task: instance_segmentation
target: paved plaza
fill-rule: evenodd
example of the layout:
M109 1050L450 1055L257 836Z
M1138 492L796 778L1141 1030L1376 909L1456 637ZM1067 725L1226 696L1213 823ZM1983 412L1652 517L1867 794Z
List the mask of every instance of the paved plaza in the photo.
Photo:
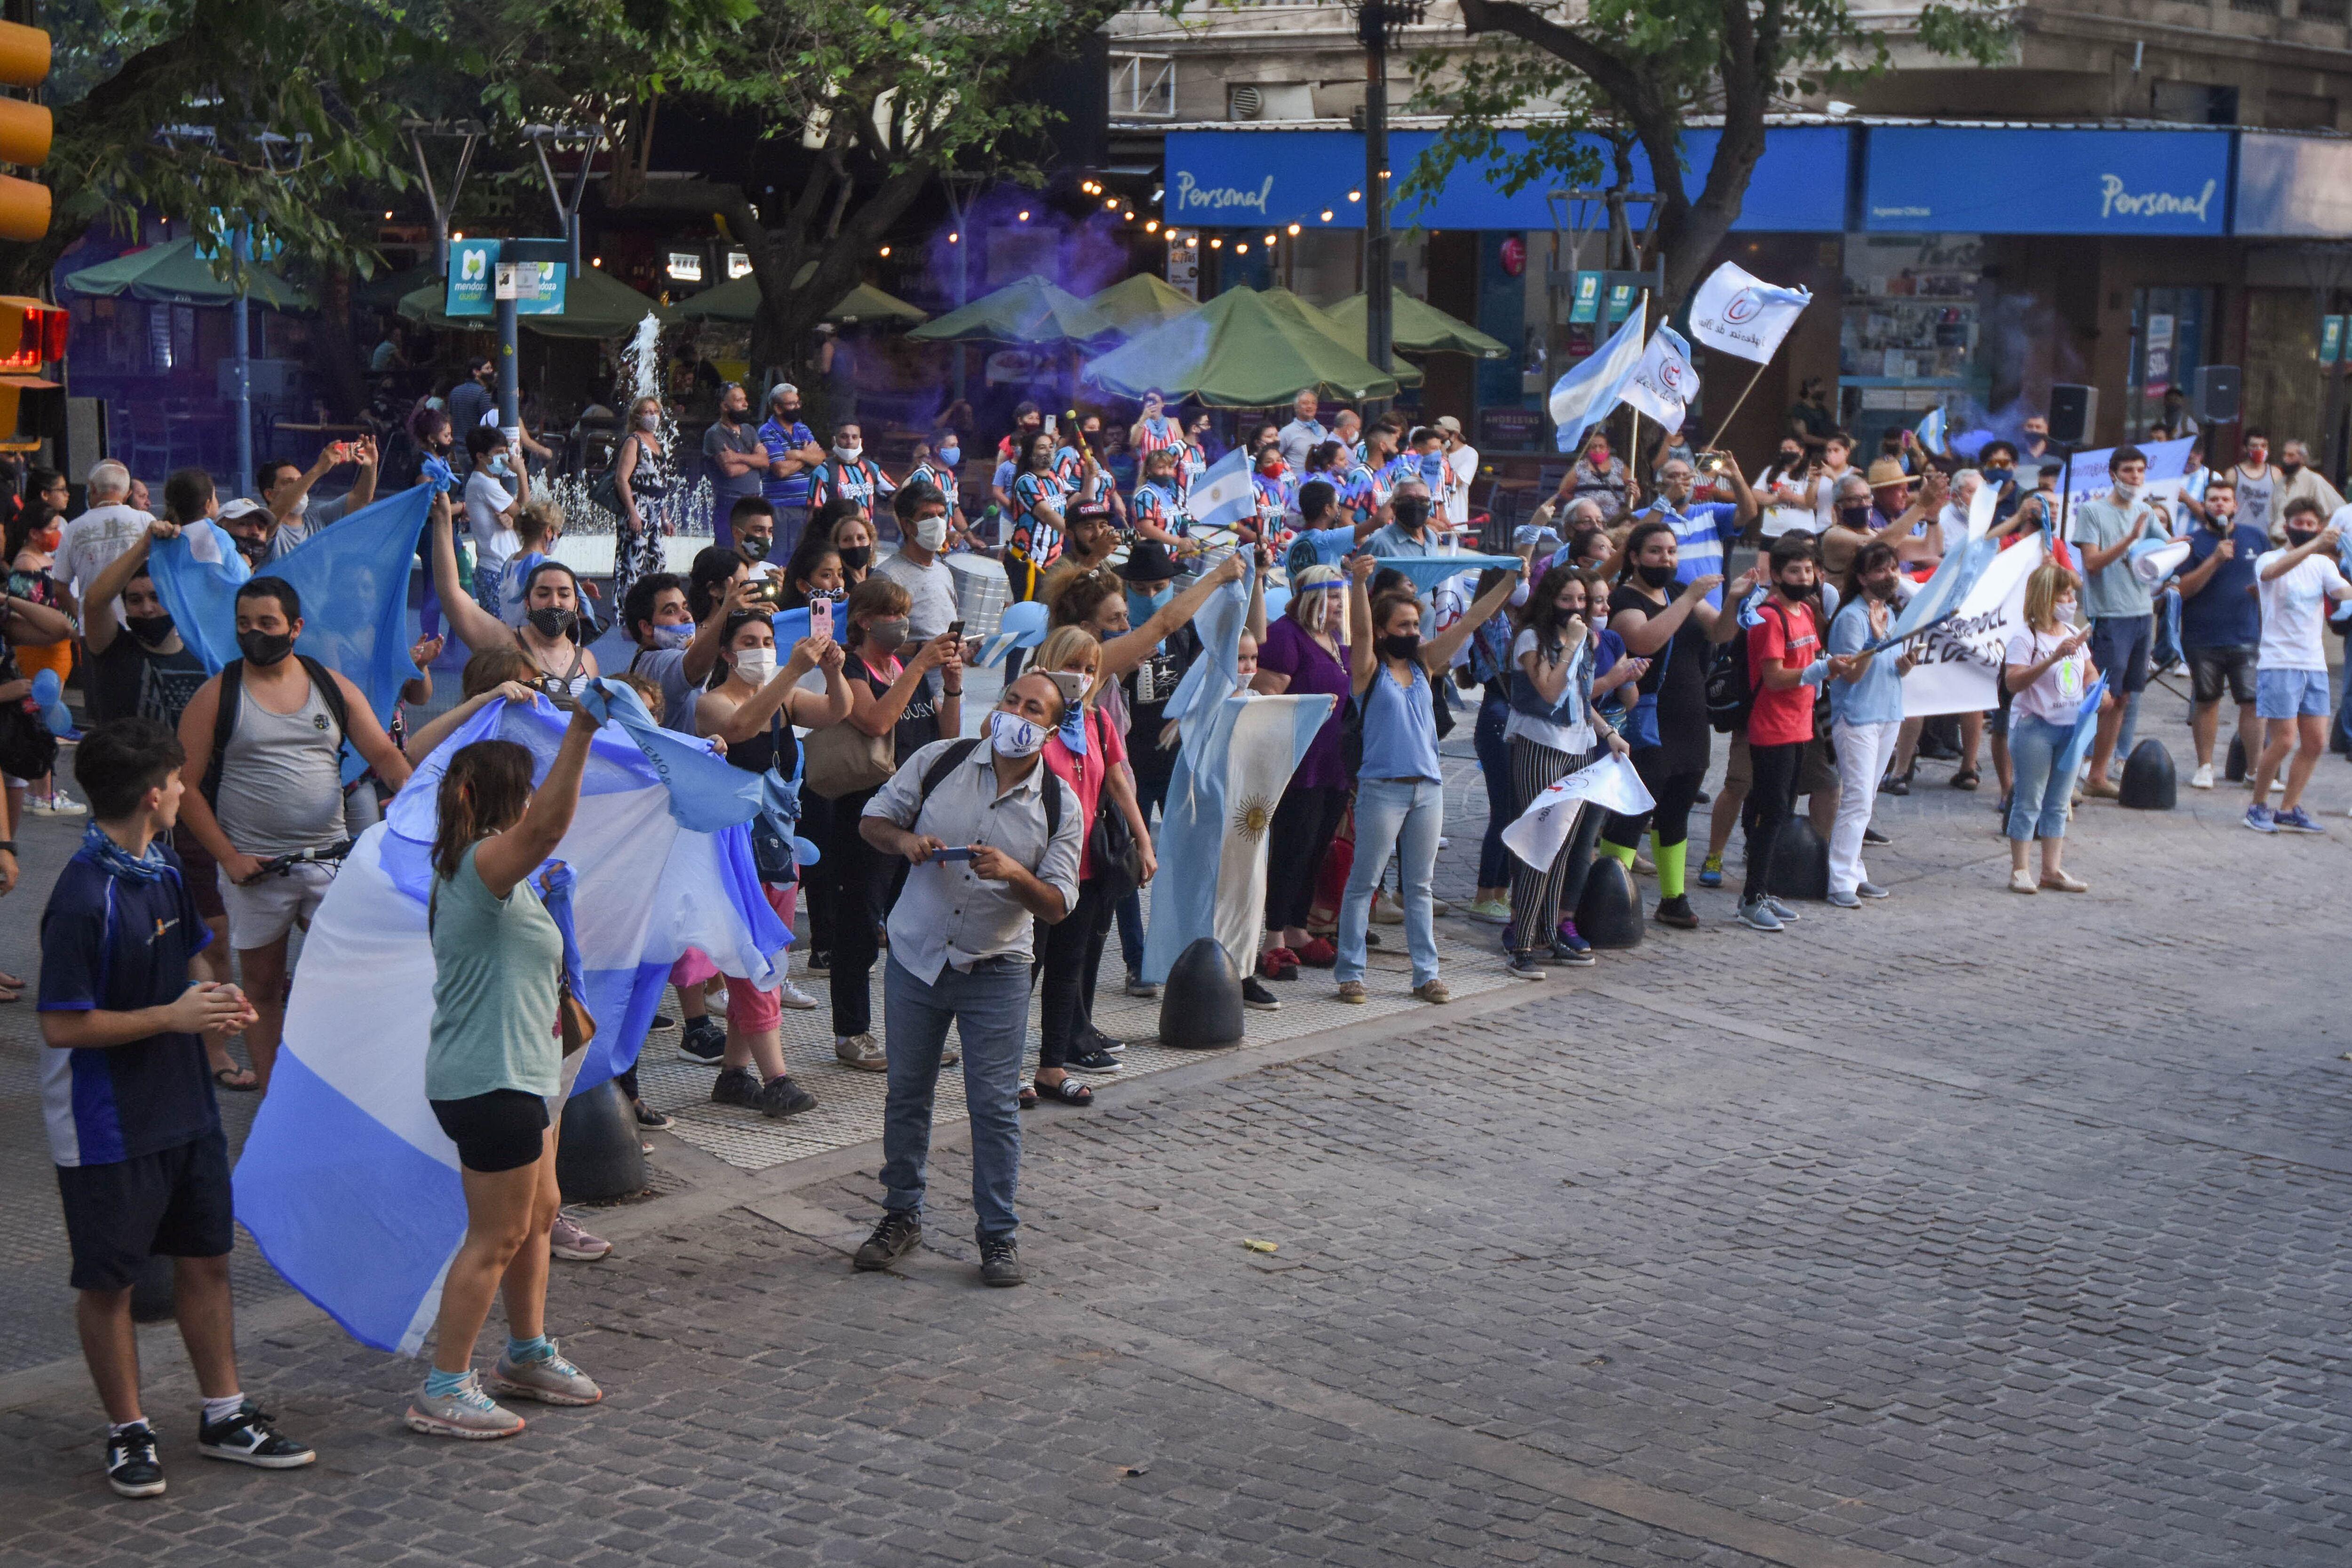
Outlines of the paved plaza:
M846 1256L876 1215L879 1086L818 1061L824 1014L786 1014L794 1061L833 1120L786 1134L698 1112L656 1143L654 1196L585 1216L617 1249L598 1265L557 1264L550 1326L609 1394L590 1411L537 1408L519 1440L466 1448L411 1435L398 1420L420 1366L359 1347L241 1249L245 1386L321 1456L308 1470L259 1474L196 1457L191 1383L169 1326L143 1331L170 1493L134 1503L104 1488L99 1409L73 1350L61 1238L40 1130L30 1002L0 1013L0 1103L8 1177L0 1205L0 1563L1580 1563L1892 1568L1896 1564L2332 1565L2352 1561L2352 1424L2343 1337L2352 1272L2338 1236L2352 1191L2352 977L2344 960L2352 770L2331 758L2312 793L2327 837L2261 839L2239 827L2244 790L2188 791L2168 815L2083 806L2067 856L2090 894L2013 896L1987 789L1953 792L1940 763L1879 814L1896 843L1868 859L1895 898L1851 914L1815 904L1782 936L1735 929L1730 892L1694 891L1706 924L1532 985L1503 982L1486 929L1444 920L1455 1006L1339 1009L1314 975L1234 1052L1157 1052L1143 1004L1105 1009L1138 1060L1086 1113L1043 1108L1024 1117L1024 1290L979 1289L961 1125L943 1126L924 1248L890 1275L853 1275ZM79 826L32 822L23 891L0 904L0 967L34 971L38 901ZM1465 897L1483 809L1465 720L1448 747L1454 801L1440 893ZM647 1088L683 1106L701 1082L655 1039ZM2144 724L2189 769L2179 700L2154 691Z

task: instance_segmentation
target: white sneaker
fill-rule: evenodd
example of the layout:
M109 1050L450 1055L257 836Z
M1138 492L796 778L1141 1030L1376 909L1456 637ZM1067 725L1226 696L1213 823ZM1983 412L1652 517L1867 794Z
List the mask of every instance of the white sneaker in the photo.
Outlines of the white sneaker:
M796 1010L813 1010L820 1005L818 999L798 987L790 978L782 978L780 982L778 996L779 1006Z
M1370 910L1371 923L1384 925L1402 925L1404 917L1400 903L1389 896L1385 890L1377 891Z
M864 1071L882 1072L887 1070L887 1056L868 1031L851 1037L837 1037L835 1045L836 1060L844 1065Z
M2192 776L2190 782L2191 788L2200 789L2212 789L2215 786L2215 777L2213 766L2209 763L2199 766Z
M27 794L27 807L34 814L45 816L76 816L87 813L89 808L59 789L45 798Z

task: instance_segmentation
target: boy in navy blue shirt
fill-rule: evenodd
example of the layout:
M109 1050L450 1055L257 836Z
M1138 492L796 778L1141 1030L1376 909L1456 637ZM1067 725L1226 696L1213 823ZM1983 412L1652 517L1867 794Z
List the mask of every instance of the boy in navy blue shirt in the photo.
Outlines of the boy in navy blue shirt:
M105 1460L110 1486L122 1496L153 1496L166 1490L152 1429L142 1413L131 1288L151 1255L173 1258L175 1315L204 1396L198 1447L205 1456L275 1469L310 1464L313 1451L272 1431L269 1417L237 1391L228 1265L234 1226L227 1152L201 1034L231 1035L254 1019L254 1009L235 985L189 981L189 958L211 938L168 842L183 792L184 749L168 727L131 716L95 727L79 746L75 770L93 811L82 848L62 870L43 914L39 1011L45 1042L43 1100L69 1239L79 1338L110 1423Z

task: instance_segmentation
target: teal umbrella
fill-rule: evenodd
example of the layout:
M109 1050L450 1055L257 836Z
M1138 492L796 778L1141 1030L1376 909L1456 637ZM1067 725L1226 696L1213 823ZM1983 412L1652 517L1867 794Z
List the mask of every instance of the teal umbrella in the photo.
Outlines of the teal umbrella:
M62 282L67 290L87 296L112 298L127 295L145 302L200 306L234 305L240 293L235 283L215 272L211 260L198 254L198 241L192 237L144 247L68 275ZM306 311L315 308L314 301L265 265L247 265L245 296L252 304L283 311Z
M980 341L1037 346L1085 343L1111 335L1118 329L1114 320L1087 302L1034 274L916 328L908 334L910 339L931 341Z

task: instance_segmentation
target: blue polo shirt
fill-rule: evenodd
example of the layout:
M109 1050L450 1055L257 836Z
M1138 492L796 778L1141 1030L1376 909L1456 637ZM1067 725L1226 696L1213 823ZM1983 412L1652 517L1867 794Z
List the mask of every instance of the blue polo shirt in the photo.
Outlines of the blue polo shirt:
M158 881L143 883L110 876L86 849L68 861L51 891L42 919L39 1011L130 1011L173 1003L189 984L188 960L212 938L184 886L180 863L167 845L163 851L170 870ZM44 1049L43 1109L56 1165L73 1167L117 1163L176 1147L217 1132L221 1126L205 1049L194 1033L163 1033L109 1048Z
M2233 525L2230 536L2235 541L2235 555L2221 564L2196 594L2182 596L2180 641L2184 649L2257 648L2261 633L2260 608L2252 591L2257 575L2254 559L2273 548L2263 530L2247 525ZM2183 575L2205 563L2214 554L2222 536L2200 524L2189 538L2189 554L2181 570Z
M807 425L796 420L787 428L772 417L761 425L757 434L772 463L815 443L814 434ZM783 480L762 477L760 487L762 497L773 506L804 507L808 506L811 470L803 467Z

